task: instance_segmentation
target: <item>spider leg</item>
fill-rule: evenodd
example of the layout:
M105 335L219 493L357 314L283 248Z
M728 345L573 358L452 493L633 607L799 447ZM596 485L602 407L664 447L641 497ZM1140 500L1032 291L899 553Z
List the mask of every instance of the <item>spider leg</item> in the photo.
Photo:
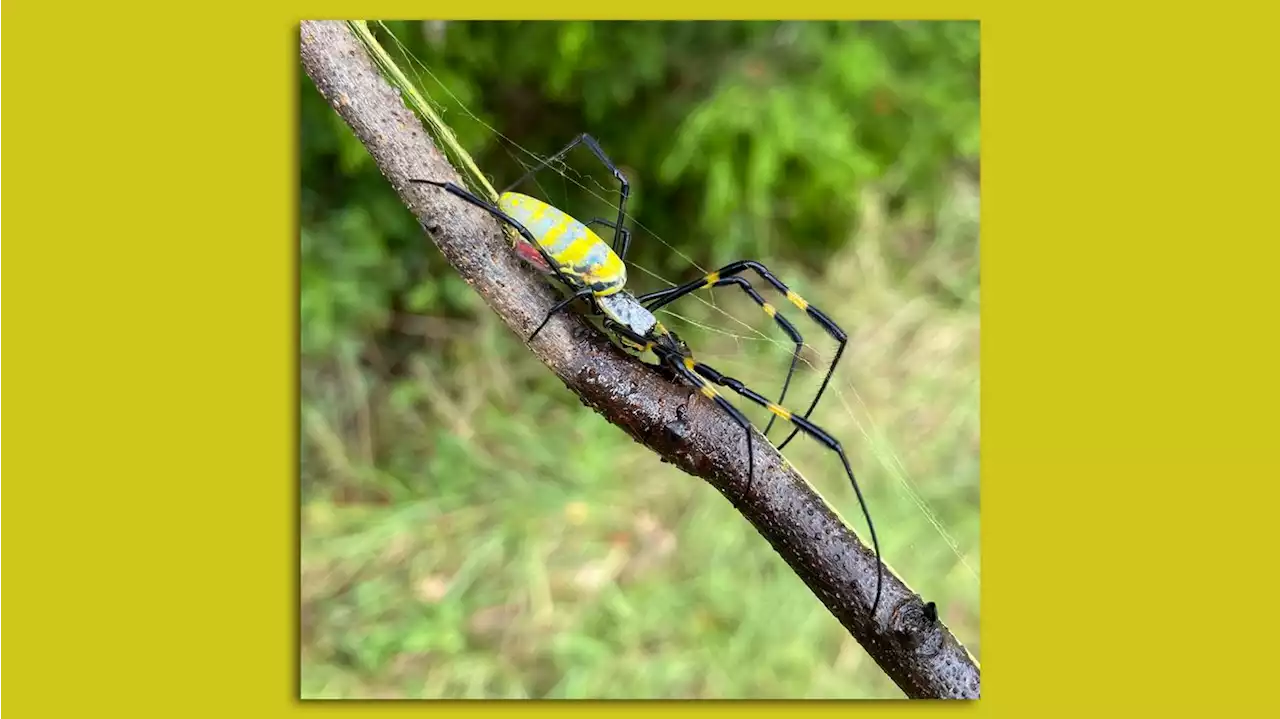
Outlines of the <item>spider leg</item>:
M738 286L754 302L779 325L795 344L792 360L778 400L779 405L784 402L789 386L799 362L804 343L803 338L797 329L743 277L739 275L718 278L715 282L701 284L698 289L719 287L731 284ZM636 298L652 312L675 299L669 297L681 288L668 288L643 295ZM763 432L767 436L778 417L773 414Z
M553 271L559 281L568 287L575 288L582 284L570 278L561 270L559 265L528 229L519 222L505 213L501 209L453 183L419 179L409 179L412 183L429 185L440 188L488 212L514 228L539 254ZM553 314L584 294L583 290L579 290L571 297L553 306L537 329L526 341L532 341L550 319ZM590 294L590 290L586 289L585 294Z
M753 426L748 418L741 411L718 392L707 380L690 369L688 363L692 362L674 353L659 353L667 366L698 388L702 394L724 410L743 430L746 436L746 450L748 473L747 485L743 493L744 499L750 497L753 486L754 472Z
M739 395L766 408L777 416L794 424L797 431L801 431L838 454L849 478L868 526L877 563L877 584L871 611L873 616L880 600L883 578L883 569L877 537L868 508L845 452L840 443L825 431L805 418L795 415L785 408L774 403L747 387L743 383L691 358L686 358L685 363L688 368L715 384L727 387Z
M749 496L754 474L754 461L751 425L742 412L720 394L712 384L727 387L739 395L766 408L774 414L795 425L798 431L802 431L836 453L840 458L852 485L868 527L877 564L877 581L875 594L871 607L871 615L875 614L881 597L883 578L883 566L877 537L865 499L841 444L824 430L803 417L796 415L745 386L741 381L724 375L713 368L675 351L611 320L605 320L605 328L640 346L653 350L664 364L699 388L702 394L726 411L735 422L742 426L747 436L748 468L748 485L742 496Z
M644 296L655 301L647 307L651 312L702 288L714 286L723 278L738 275L747 270L752 270L764 280L786 296L791 303L803 310L831 336L837 341L838 347L826 375L809 407L801 417L807 419L816 407L827 387L847 344L847 334L829 317L793 291L761 263L751 260L741 260L729 264L701 278L673 288ZM798 424L778 447L781 451L801 430Z
M594 224L598 224L615 230L614 249L616 253L620 242L624 253L629 246L631 234L629 230L617 224L613 221L602 218L595 218L584 223L588 227ZM625 259L624 254L618 255Z
M605 328L641 347L654 351L663 365L698 388L701 393L723 409L743 429L746 436L748 475L747 486L743 494L744 498L750 495L754 470L753 428L748 418L735 406L722 396L706 379L695 372L691 360L612 320L605 319L604 324Z
M580 144L586 145L595 157L610 171L620 184L617 220L612 226L615 230L613 249L624 261L629 248L630 234L621 230L624 220L630 189L629 181L617 167L591 135L584 133L579 135L558 152L529 169L525 174L502 191L507 192L518 186L535 174L561 159Z
M525 342L531 342L537 336L556 313L561 311L580 298L592 296L593 292L590 287L584 287L572 295L562 300L551 307L548 311L542 322L528 338Z

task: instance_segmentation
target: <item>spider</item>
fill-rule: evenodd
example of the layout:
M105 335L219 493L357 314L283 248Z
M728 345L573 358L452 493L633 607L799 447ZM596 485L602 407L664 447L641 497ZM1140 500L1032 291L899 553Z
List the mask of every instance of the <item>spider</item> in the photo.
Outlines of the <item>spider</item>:
M847 343L847 335L832 319L794 292L762 264L753 260L738 260L689 283L636 296L626 290L627 270L625 263L632 233L623 226L630 189L627 179L590 134L579 135L557 153L538 164L501 192L496 205L451 182L417 179L408 181L438 187L492 214L516 230L521 238L514 247L521 258L545 275L553 276L573 293L554 305L526 341L531 343L551 319L578 299L588 299L593 313L603 317L603 325L625 348L640 353L651 351L665 367L692 384L743 428L747 438L748 482L743 496L749 496L753 477L752 426L744 414L715 388L724 386L744 398L768 409L773 415L764 432L765 438L777 418L792 423L793 431L777 448L781 450L799 433L807 434L839 456L869 527L878 570L876 591L871 611L874 615L880 601L883 569L876 533L864 498L842 446L834 437L808 419L824 392ZM776 322L795 344L791 365L777 404L739 382L696 359L687 344L657 320L655 311L698 290L735 285ZM511 191L536 173L558 161L582 144L610 171L620 184L617 220L598 218L583 223L539 199ZM799 416L782 406L804 344L800 332L741 275L748 270L753 271L817 323L839 343L833 362L806 413ZM614 230L612 248L589 227L597 224Z

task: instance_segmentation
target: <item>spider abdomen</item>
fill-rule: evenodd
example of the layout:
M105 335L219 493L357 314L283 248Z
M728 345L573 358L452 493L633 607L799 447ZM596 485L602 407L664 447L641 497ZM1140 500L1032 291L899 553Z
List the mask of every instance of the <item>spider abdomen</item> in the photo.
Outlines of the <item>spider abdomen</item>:
M501 194L498 205L501 210L526 228L555 262L562 273L583 287L589 287L596 296L609 296L622 290L627 280L626 268L622 260L595 232L573 217L555 207L535 198L518 193L508 192ZM521 252L521 256L545 272L538 254Z

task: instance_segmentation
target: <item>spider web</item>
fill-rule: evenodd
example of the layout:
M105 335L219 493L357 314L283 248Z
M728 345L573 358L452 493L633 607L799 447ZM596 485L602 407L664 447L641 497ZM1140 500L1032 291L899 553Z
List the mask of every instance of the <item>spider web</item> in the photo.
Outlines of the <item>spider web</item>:
M980 582L979 574L960 545L925 498L888 436L874 419L870 408L851 380L834 375L823 397L834 395L846 416L859 431L881 466L893 479L898 492L906 496L922 514L976 584ZM477 123L501 141L499 145L516 162L526 170L550 157L527 149L480 118L420 59L412 54L395 33L379 21L375 23L394 44L420 88L425 88L424 74L462 110L468 120ZM794 344L771 336L717 305L714 298L693 294L687 297L696 300L742 332L712 326L664 307L658 313L677 319L706 333L724 336L740 348L748 343L765 343L790 355L795 349ZM565 183L571 183L617 212L616 188L607 187L594 176L574 170L561 159L530 179L547 198L550 194L541 179L545 172L553 172ZM625 218L631 223L633 236L640 234L657 241L689 265L705 275L709 270L628 213ZM806 341L799 361L811 371L826 372L832 356ZM745 368L748 362L740 357L698 352L702 356L715 357L715 366ZM640 264L628 261L628 266L667 286L679 284ZM425 98L443 117L448 110L429 93L424 93ZM800 469L792 466L803 477Z

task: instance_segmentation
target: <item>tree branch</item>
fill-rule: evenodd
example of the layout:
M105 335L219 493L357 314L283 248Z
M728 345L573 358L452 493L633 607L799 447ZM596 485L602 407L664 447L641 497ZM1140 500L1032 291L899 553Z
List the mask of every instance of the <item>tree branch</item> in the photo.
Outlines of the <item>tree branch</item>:
M548 324L529 349L585 403L671 464L710 483L731 501L907 696L914 698L978 698L981 672L973 658L929 608L887 567L878 616L867 616L878 572L874 555L758 432L753 440L755 475L752 497L744 501L740 494L748 478L742 428L691 387L677 384L660 371L625 354L579 316L563 312ZM538 324L556 297L542 278L518 260L496 219L436 188L408 183L409 177L464 182L393 87L386 80L350 27L341 21L308 21L301 23L301 63L317 88L357 135L388 180L454 268L517 335L524 339Z

